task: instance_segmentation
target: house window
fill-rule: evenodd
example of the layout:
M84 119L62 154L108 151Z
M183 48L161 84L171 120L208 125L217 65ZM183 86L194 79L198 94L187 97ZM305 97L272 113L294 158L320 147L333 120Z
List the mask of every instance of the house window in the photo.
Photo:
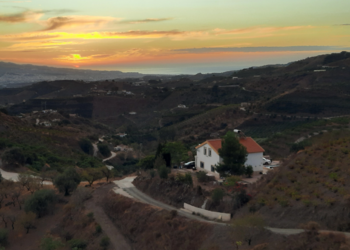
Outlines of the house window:
M209 149L208 152L208 156L211 156L211 149Z
M211 165L211 172L214 172L215 170L213 165Z
M204 149L204 155L208 154L207 153L207 149L205 147Z
M202 162L200 162L200 168L204 168L204 163Z

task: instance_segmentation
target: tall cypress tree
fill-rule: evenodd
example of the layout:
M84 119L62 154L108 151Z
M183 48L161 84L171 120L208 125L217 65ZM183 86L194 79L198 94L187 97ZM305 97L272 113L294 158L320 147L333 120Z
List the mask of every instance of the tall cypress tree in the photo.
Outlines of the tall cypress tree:
M223 159L223 163L217 165L215 170L221 174L219 175L225 176L226 172L235 175L241 175L245 173L245 168L244 164L246 160L247 156L247 152L245 147L241 144L232 131L229 131L224 137L222 142L222 146L219 150L219 156Z

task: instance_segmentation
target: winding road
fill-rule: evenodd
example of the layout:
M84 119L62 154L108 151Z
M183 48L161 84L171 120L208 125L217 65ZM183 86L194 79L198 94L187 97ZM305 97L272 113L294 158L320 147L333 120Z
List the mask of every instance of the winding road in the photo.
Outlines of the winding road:
M203 222L220 225L225 226L230 226L230 224L207 220L201 217L193 215L190 212L183 209L178 209L169 205L168 205L156 200L137 189L132 183L136 176L131 177L127 177L121 180L115 181L114 182L119 188L113 188L114 192L125 196L129 198L133 197L132 198L141 202L164 209L169 211L176 210L178 214L191 219ZM290 229L278 228L264 227L274 233L286 235L294 235L299 234L305 231L302 229ZM350 233L345 232L324 230L320 230L320 232L327 233L343 233L346 237L350 238Z

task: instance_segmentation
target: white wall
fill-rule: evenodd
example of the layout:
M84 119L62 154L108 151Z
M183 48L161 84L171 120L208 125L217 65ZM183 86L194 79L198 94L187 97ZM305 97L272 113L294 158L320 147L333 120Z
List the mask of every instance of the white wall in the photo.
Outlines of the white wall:
M263 159L263 154L262 152L260 153L252 153L248 154L247 159L246 163L245 161L245 166L251 165L252 166L254 171L262 171L263 169L263 162L262 157Z
M184 208L192 212L198 213L210 219L215 219L225 221L230 221L231 217L232 216L228 213L223 213L215 212L199 208L192 206L186 203L184 203Z
M211 166L214 166L219 163L220 158L218 154L207 144L206 144L201 147L197 149L196 164L197 170L203 170L208 171L206 172L211 172ZM204 169L201 168L200 166L200 162L203 162L204 164ZM206 155L204 155L204 148L208 149ZM209 156L209 149L211 149L211 156Z

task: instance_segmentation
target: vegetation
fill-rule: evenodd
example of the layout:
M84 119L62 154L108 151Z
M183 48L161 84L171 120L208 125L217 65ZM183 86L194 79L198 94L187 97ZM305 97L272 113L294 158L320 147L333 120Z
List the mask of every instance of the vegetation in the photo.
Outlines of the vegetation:
M93 146L90 140L86 138L81 138L83 139L80 139L79 143L80 147L83 151L84 152L89 155L92 155L93 153Z
M211 198L214 204L218 204L223 198L225 194L223 190L221 188L217 188L213 190L212 193Z
M25 203L25 211L28 212L32 212L36 214L38 218L40 218L47 213L54 203L56 199L56 196L54 191L52 190L44 189L42 190L36 191L33 195L28 198Z
M233 230L233 234L235 238L235 239L240 241L245 242L250 246L255 238L265 230L264 228L265 224L264 219L260 216L256 214L251 214L242 218L238 218L234 220L232 224Z
M253 168L250 164L249 166L247 166L245 170L245 174L246 174L248 178L251 178L254 171L253 172Z
M41 250L55 250L60 248L64 246L64 245L61 240L50 235L47 235L49 236L45 237L41 240L40 247Z
M98 149L101 154L105 157L107 157L111 156L111 153L109 148L107 144L98 144Z
M160 168L159 171L159 177L163 179L167 179L168 177L168 168L164 166Z
M64 173L57 176L54 181L54 184L58 190L66 196L68 196L71 192L75 190L79 184L81 180L81 179L79 175L75 170L74 168L69 168L65 170Z
M244 164L246 160L247 154L246 148L242 145L241 145L233 132L229 131L223 139L222 146L219 150L219 156L223 159L223 163L216 166L216 171L220 173L221 176L224 176L228 174L239 175L244 174L245 170Z
M8 241L8 230L4 228L0 228L0 247L3 247L7 245Z

